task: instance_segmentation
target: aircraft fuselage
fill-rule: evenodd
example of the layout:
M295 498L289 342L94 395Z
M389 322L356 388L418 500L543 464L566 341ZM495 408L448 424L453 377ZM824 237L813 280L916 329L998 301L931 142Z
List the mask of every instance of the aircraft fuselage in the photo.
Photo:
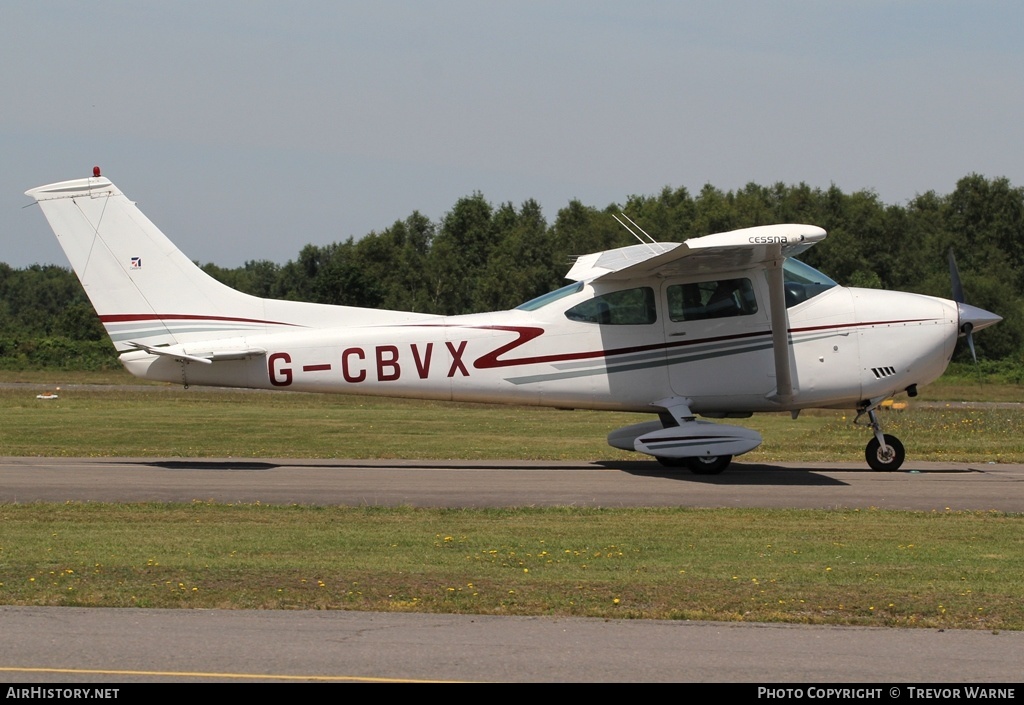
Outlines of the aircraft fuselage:
M676 395L690 399L693 412L711 414L774 411L816 407L851 408L861 400L891 395L915 384L924 385L943 374L959 333L956 303L908 293L836 287L788 309L795 399L785 405L771 399L776 384L766 287L760 271L735 273L751 281L754 311L745 315L687 321L670 314L669 288L685 280L660 279L630 283L629 289L650 288L654 312L640 324L568 320L565 312L617 287L611 284L581 285L578 291L537 309L423 319L397 325L368 325L259 334L180 345L181 352L198 354L233 349L264 349L267 354L208 365L135 351L121 355L126 368L140 377L178 383L496 403L518 403L559 407L651 412L651 400Z

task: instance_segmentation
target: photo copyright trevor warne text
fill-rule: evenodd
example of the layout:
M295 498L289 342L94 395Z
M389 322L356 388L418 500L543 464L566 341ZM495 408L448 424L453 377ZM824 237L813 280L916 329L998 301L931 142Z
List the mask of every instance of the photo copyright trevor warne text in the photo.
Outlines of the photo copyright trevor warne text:
M798 687L774 687L758 686L756 696L760 699L796 699L819 700L846 699L925 700L977 699L994 700L1016 700L1016 687L969 686L929 687L907 686L869 687L830 687L820 686Z

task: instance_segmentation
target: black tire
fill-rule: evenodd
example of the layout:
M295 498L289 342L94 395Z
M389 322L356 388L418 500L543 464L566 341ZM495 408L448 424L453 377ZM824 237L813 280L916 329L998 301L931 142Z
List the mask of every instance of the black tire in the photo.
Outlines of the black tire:
M714 475L719 474L725 470L731 462L733 456L729 455L724 455L720 456L705 456L686 458L687 465L694 474L703 475Z
M887 472L896 471L901 467L905 459L905 450L903 445L896 437L884 434L885 443L890 449L888 454L882 453L882 447L877 438L872 438L866 447L865 456L868 464L874 471Z

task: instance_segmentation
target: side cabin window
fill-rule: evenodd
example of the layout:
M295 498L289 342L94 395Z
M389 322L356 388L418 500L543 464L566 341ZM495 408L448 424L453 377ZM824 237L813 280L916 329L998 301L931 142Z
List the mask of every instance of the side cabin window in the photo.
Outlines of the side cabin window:
M606 325L639 325L656 323L657 318L654 291L649 286L613 292L601 295L570 308L565 313L568 320Z
M710 319L755 314L758 310L754 291L749 279L740 278L710 281L668 286L667 291L669 316L673 322Z

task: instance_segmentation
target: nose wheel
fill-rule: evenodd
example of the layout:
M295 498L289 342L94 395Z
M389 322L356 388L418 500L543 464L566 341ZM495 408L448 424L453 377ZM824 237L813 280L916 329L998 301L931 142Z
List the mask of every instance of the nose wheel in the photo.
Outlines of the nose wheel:
M875 437L867 445L865 454L868 465L875 471L894 471L899 469L905 458L905 450L898 438L883 433L884 445Z
M875 435L867 445L865 451L865 458L870 468L876 471L885 472L896 471L901 467L905 459L905 449L900 440L894 436L882 432L881 424L878 420L875 408L872 408L866 412L870 420L870 427Z

